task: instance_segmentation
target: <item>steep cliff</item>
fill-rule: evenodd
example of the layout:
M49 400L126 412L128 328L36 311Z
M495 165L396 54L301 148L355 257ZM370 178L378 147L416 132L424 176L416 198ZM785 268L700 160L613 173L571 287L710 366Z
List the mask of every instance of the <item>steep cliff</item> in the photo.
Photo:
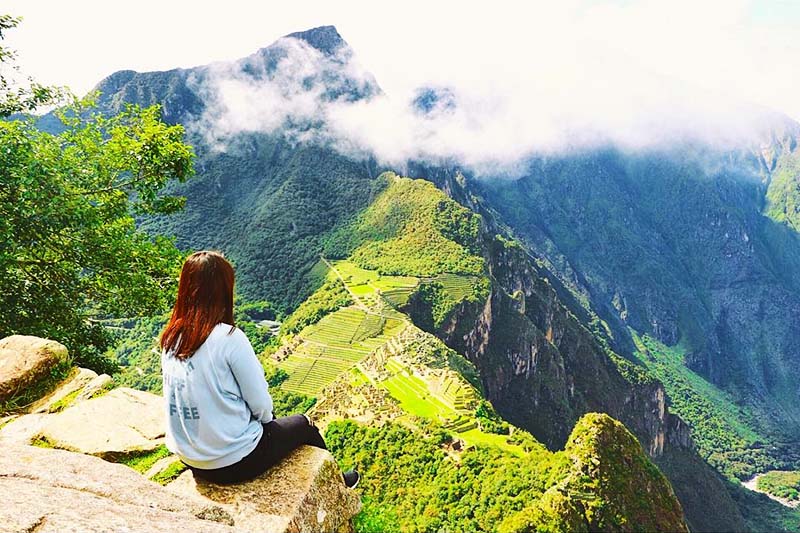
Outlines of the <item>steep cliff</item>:
M525 251L519 244L501 236L499 232L506 231L480 197L469 189L468 183L458 173L433 173L432 177L449 195L483 215L483 249L492 282L490 295L485 302L464 307L438 332L449 345L466 356L478 367L485 391L497 410L505 419L529 431L551 447L563 446L575 422L586 412L604 412L621 421L636 435L643 447L671 479L692 528L698 530L741 530L745 527L743 519L717 473L697 457L688 428L682 420L669 412L663 385L654 379L641 367L615 353L610 347L602 324L563 287L558 279ZM695 491L699 485L707 490L701 495Z

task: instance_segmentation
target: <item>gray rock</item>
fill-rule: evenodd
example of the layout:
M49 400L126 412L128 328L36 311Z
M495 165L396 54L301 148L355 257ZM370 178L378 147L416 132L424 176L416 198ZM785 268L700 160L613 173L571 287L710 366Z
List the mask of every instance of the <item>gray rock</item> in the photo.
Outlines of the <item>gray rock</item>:
M162 397L153 394L126 388L120 388L113 390L102 396L79 403L61 412L46 417L36 437L52 447L93 455L110 460L114 460L132 453L152 451L162 444L165 428Z
M55 341L43 339L31 336L13 335L0 340L0 402L5 401L20 393L37 382L47 377L50 370L58 364L66 361L68 356L66 347Z
M93 532L105 531L216 532L232 532L232 519L222 508L188 496L177 496L155 483L149 481L125 466L109 463L98 458L64 451L12 444L0 439L3 450L0 460L0 491L3 495L3 504L0 508L0 531L14 531L61 532L70 531Z
M187 471L166 487L186 497L200 497L208 502L223 507L234 519L235 525L246 530L254 530L284 532L343 532L352 530L351 519L361 508L360 500L356 493L344 486L340 469L328 451L304 445L293 452L280 463L256 479L236 485L218 485L195 478L191 471Z

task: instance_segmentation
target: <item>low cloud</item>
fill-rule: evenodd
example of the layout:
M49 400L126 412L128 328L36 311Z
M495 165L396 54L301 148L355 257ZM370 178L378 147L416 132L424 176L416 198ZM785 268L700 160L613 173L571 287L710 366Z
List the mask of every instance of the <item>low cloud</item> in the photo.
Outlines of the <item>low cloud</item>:
M310 142L328 145L349 156L374 157L385 164L401 168L410 160L455 161L479 174L518 174L526 157L612 144L625 149L636 150L665 147L678 142L701 142L727 148L764 140L768 131L785 120L777 113L659 73L635 59L609 53L607 48L573 44L544 58L474 77L471 84L457 79L451 86L436 79L421 93L419 86L394 95L381 92L375 81L346 46L328 55L295 38L283 38L271 47L238 62L210 65L194 77L191 87L208 103L205 113L189 126L217 150L224 150L227 142L238 134L250 132L281 133L294 142ZM429 105L420 106L420 94L425 94ZM525 55L513 50L512 57Z

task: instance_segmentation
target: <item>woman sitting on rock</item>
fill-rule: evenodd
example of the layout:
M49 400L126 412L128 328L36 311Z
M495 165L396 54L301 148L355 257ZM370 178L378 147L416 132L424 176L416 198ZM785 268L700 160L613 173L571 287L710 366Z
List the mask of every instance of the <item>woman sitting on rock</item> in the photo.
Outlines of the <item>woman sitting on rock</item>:
M306 444L326 449L324 440L309 418L301 414L276 419L272 412L273 404L263 370L247 337L234 325L233 312L234 273L231 264L218 252L202 251L192 254L184 263L179 281L178 296L170 319L161 336L163 388L167 421L166 444L198 477L217 483L235 483L256 477L300 446ZM358 481L358 472L352 471L344 474L345 485L353 488Z

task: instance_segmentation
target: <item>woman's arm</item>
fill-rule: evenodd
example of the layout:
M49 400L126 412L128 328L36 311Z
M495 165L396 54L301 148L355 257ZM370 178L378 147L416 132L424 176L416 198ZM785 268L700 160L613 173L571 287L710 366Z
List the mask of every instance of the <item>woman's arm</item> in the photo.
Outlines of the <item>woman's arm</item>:
M229 365L241 391L242 397L247 404L254 417L262 423L266 423L272 420L273 401L268 391L268 385L266 381L263 367L258 360L250 343L243 331L237 329L231 336L234 346L229 356Z

